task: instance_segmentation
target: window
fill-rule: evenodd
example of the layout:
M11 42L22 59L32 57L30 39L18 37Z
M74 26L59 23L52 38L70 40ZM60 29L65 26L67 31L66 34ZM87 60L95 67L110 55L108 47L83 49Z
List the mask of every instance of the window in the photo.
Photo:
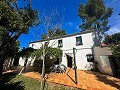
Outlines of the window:
M63 46L62 41L63 40L58 40L58 47L62 47Z
M83 45L82 41L82 37L80 36L78 37L76 37L76 45Z
M54 64L59 64L59 58L56 58L54 62Z
M94 61L94 57L93 54L86 54L87 58L88 63L89 62L93 62Z
M34 46L34 44L32 44L32 49Z
M48 46L49 43L47 42L45 42L45 46Z

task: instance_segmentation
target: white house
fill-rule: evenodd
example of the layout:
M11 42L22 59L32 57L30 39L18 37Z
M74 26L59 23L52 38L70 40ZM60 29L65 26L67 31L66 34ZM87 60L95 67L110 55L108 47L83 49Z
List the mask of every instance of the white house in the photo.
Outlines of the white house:
M99 44L100 44L98 39L98 35L93 31L95 30L88 30L86 31L81 32L74 34L66 35L58 37L55 37L49 40L49 44L48 46L50 46L56 48L60 48L62 51L62 60L58 60L60 59L58 57L56 60L57 63L61 63L65 65L67 67L74 68L75 63L74 62L74 58L76 62L77 69L84 70L89 70L93 69L93 61L96 61L94 63L95 68L97 68L100 72L105 73L110 75L114 75L116 74L116 70L118 70L116 66L116 63L113 57L112 58L112 53L110 48L101 46L100 48ZM25 57L21 57L19 58L15 58L15 59L12 66L25 66L23 65L30 66L35 66L35 58L28 58L27 60L27 64L25 64L26 59ZM31 47L35 49L39 49L44 43L48 42L47 40L41 40L37 41L31 42L29 44L29 47ZM75 53L73 53L73 52L73 47L75 51ZM39 65L39 64L40 63L36 64ZM40 62L42 62L41 60ZM93 59L94 57L94 60Z
M56 37L50 40L49 45L50 46L57 48L60 48L61 49L63 53L62 58L62 62L59 63L61 63L68 67L72 68L74 67L73 54L73 49L74 47L76 52L75 53L76 63L77 69L85 70L89 70L92 69L92 65L93 63L89 61L87 55L89 56L89 55L91 56L93 54L92 49L93 48L96 41L95 35L93 31L91 30L87 30L89 31L85 31L74 34L66 35L58 37ZM45 40L41 40L39 41L30 42L29 44L29 47L31 47L35 49L39 49L42 45L41 43L45 44L44 43L47 41Z

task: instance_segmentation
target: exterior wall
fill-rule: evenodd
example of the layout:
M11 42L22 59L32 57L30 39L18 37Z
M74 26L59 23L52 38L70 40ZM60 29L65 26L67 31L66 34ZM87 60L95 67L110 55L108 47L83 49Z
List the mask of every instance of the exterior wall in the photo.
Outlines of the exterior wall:
M94 53L94 59L97 63L98 68L100 72L105 73L111 75L113 75L112 69L110 65L109 57L107 56L112 55L112 53L110 49L111 48L105 47L100 48L102 47L94 47L93 51Z
M62 38L63 47L59 48L63 51L62 61L61 63L67 66L67 60L66 56L67 54L71 54L72 58L73 56L73 48L76 48L76 64L78 69L85 70L89 70L92 63L91 62L87 62L87 59L86 54L92 54L92 48L94 45L94 37L95 37L93 33L92 32L88 32L90 33L87 33L76 35L71 36L67 37L65 37L57 39L50 40L49 46L51 46L57 48L58 46L58 40L61 40ZM39 49L45 41L41 41L43 42L34 42L29 44L29 47L31 47L35 49ZM80 37L78 36L82 36L82 41L83 45L80 45L76 46L76 37Z
M20 57L19 60L19 66L24 66L25 60L25 58L24 57Z
M27 66L33 66L34 65L34 61L35 59L30 57L30 59L29 57L26 65ZM19 60L19 66L24 66L26 58L24 57L20 57Z

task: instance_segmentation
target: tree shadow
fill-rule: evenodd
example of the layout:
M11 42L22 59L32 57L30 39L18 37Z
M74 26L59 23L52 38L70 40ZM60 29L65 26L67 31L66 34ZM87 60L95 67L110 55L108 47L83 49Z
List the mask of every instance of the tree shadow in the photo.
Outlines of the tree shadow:
M13 82L11 80L16 77L16 74L12 73L6 73L4 74L3 75L0 79L0 90L24 90L24 84L21 82L23 81Z
M94 74L96 76L97 80L98 80L104 83L109 85L118 89L120 89L120 80L114 80L116 79L113 80L112 78L110 79L111 76L100 73L96 72L91 72L93 71L89 72L91 71L86 71L87 74Z

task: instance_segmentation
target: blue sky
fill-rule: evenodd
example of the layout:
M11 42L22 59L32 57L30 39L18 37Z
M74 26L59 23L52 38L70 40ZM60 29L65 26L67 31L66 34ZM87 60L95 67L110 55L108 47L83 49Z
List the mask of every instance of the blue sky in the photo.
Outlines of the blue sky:
M41 16L41 14L43 11L44 9L47 12L51 12L51 10L56 9L58 13L62 16L64 16L64 19L62 25L62 29L66 30L66 33L69 34L80 32L79 25L82 23L80 17L78 16L78 12L79 4L82 3L84 4L88 1L86 0L32 0L32 5L33 9L37 9L39 12L39 16ZM110 7L112 7L114 12L113 13L109 20L109 25L111 25L111 27L109 31L106 33L110 34L118 32L120 32L120 16L118 16L118 14L120 10L119 6L120 4L120 0L104 0L105 4ZM28 47L29 42L33 41L40 40L42 32L43 33L44 33L44 29L42 25L42 24L39 25L33 28L30 28L30 30L28 34L24 34L20 36L19 41L20 39L20 48L27 47ZM18 0L19 7L20 6L22 6L26 4L23 0Z

